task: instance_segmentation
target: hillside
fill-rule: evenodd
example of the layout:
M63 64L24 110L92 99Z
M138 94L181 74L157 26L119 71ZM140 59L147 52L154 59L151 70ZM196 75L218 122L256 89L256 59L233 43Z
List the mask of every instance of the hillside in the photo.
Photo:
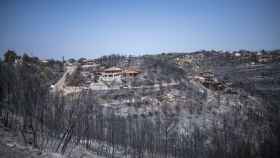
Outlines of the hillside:
M22 128L29 131L38 138L31 143L42 149L46 148L51 151L62 153L68 153L71 147L78 144L97 155L105 157L185 157L190 154L196 157L264 157L268 155L276 156L280 138L279 131L280 57L279 51L269 52L227 52L203 51L191 53L173 53L132 57L127 57L115 55L102 57L97 59L84 59L73 62L68 61L64 64L65 70L64 75L60 74L61 78L52 78L56 81L50 89L47 96L37 96L37 100L44 104L44 108L38 108L37 102L31 102L31 108L34 113L34 119L27 117L26 113L20 114L9 111L15 122L21 122L21 116L33 120L31 129ZM54 143L57 147L53 148L49 145ZM35 132L34 129L48 132ZM3 120L8 119L3 115ZM6 101L7 104L13 104Z

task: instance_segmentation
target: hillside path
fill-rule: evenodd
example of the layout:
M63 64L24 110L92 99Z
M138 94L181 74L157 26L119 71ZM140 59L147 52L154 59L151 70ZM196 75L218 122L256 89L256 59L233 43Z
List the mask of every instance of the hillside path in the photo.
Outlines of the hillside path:
M55 87L55 89L56 91L63 90L65 86L66 77L67 75L71 75L77 68L76 64L75 66L70 66L66 67L66 71L65 72L59 81L54 85Z

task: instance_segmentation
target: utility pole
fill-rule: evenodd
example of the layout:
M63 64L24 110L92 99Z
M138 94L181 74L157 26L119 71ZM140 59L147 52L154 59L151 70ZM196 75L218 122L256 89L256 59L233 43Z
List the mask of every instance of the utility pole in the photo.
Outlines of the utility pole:
M64 68L65 63L64 56L62 56L62 71L66 70Z
M65 62L64 57L63 55L62 59L63 65Z

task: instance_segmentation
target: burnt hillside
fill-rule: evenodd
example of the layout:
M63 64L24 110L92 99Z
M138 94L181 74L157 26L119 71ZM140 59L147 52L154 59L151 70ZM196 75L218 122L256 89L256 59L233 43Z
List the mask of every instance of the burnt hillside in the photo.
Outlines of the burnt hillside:
M273 157L278 157L279 153L279 80L279 54L270 52L263 52L259 54L255 52L236 52L232 53L209 51L190 53L172 53L134 57L109 56L98 59L82 59L71 63L67 61L63 66L64 72L59 73L59 60L54 68L47 62L37 59L20 62L1 61L1 98L0 115L3 128L21 133L20 137L23 143L27 144L43 152L55 152L71 157L71 152L73 148L89 155L96 155L104 157L172 157L183 158L188 156L205 158L212 157L228 158ZM118 76L127 68L139 70L139 74L125 80ZM110 67L111 80L102 80L102 74ZM53 89L49 87L55 79L57 83ZM45 68L53 75L46 75ZM11 151L6 147L10 145L4 145L5 151ZM55 90L57 84L61 89ZM63 77L58 79L57 73ZM73 83L70 85L64 82Z

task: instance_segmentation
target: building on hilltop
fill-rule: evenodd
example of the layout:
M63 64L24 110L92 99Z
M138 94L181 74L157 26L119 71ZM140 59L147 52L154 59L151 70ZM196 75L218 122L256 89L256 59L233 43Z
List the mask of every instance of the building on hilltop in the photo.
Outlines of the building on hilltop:
M116 67L113 67L106 69L101 72L100 80L101 79L105 81L121 80L122 71L124 71L120 68Z
M265 63L273 61L273 56L270 54L261 54L263 55L259 55L257 58L257 61L261 63Z
M135 77L142 72L139 70L134 69L130 68L129 69L123 70L122 75L124 77Z
M137 76L137 75L141 73L141 71L134 69L130 68L126 69L122 69L117 67L111 67L109 68L104 70L97 73L100 75L100 79L101 79L105 81L111 81L115 80L117 81L121 81L122 78L133 78Z

